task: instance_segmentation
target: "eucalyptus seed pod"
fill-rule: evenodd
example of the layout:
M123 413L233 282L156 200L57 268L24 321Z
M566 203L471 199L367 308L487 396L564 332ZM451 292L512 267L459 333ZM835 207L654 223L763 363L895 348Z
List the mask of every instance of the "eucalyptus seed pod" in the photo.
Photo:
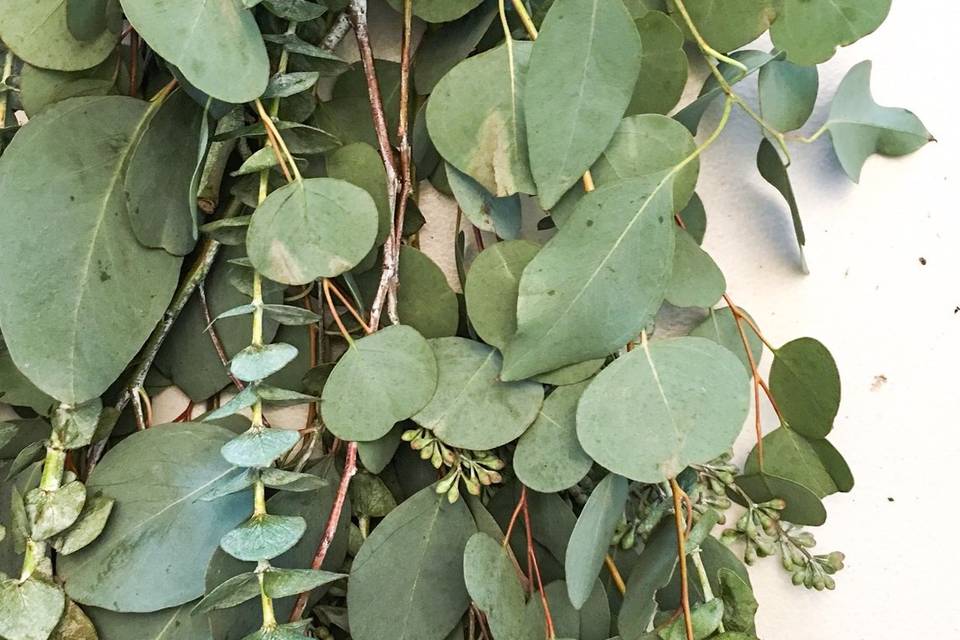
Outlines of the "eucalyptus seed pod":
M805 531L802 531L793 536L795 542L801 546L808 548L812 548L816 545L816 541L813 535L809 532Z
M803 568L798 567L792 574L791 579L793 586L799 586L803 584L804 576L804 572Z
M458 501L460 497L459 487L459 483L454 483L447 493L447 498L449 503L452 504Z
M457 455L451 450L446 447L441 445L440 448L443 462L448 466L452 466L456 463L457 459Z
M744 553L744 562L748 565L752 566L755 562L757 558L756 548L754 542L748 538Z
M463 481L469 493L475 496L479 496L481 491L481 483L474 478L463 475L462 476Z
M403 432L401 436L401 440L407 442L411 442L418 437L421 432L421 429L411 429Z
M824 575L823 578L826 589L833 591L836 587L836 582L832 577L828 575Z
M440 469L443 465L444 460L439 446L434 445L432 453L430 457L432 466L436 469Z
M629 550L635 547L636 541L636 532L634 528L629 528L621 540L620 545L623 550Z

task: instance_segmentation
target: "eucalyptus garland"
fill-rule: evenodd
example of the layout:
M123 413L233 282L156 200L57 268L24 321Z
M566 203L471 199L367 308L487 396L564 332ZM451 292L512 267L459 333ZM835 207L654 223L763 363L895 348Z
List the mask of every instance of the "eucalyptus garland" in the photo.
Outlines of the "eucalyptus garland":
M0 102L0 397L13 417L0 426L0 637L9 640L285 640L304 637L367 640L640 640L753 640L757 606L746 565L774 556L795 586L833 590L845 556L819 550L809 529L825 522L824 497L853 489L852 472L829 439L841 402L841 378L829 350L814 338L767 335L727 293L725 276L701 246L708 218L696 191L702 153L724 134L732 111L746 113L763 133L755 168L782 195L794 226L800 265L805 239L789 168L791 155L827 135L844 172L856 182L870 155L907 155L933 139L912 112L877 105L870 95L870 62L849 69L816 133L803 135L818 96L818 64L881 26L891 0L370 0L6 0L0 10L3 68ZM455 265L442 270L421 234L428 200L457 219L445 246ZM170 424L156 424L153 400L169 387L179 387L186 406ZM749 420L758 440L744 463L732 458L731 445ZM692 60L707 71L696 98L682 101ZM759 104L750 104L737 85L751 77L759 83ZM774 430L760 423L766 406L780 419ZM773 48L743 48L767 33Z

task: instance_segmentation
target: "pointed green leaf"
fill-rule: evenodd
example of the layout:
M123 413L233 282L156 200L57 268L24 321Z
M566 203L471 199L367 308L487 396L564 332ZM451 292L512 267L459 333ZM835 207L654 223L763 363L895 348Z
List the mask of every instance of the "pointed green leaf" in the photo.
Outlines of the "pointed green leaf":
M761 176L771 185L780 192L787 204L790 211L798 247L801 266L804 272L808 272L804 251L806 240L797 202L786 166L782 160L778 151L768 139L764 138L761 142L758 151L756 163Z
M251 345L241 351L231 360L230 367L231 373L239 379L246 382L251 382L264 379L279 371L297 356L298 350L291 345L283 343L271 343L264 345Z
M568 598L568 584L562 580L555 580L545 586L544 591L551 613L557 638L568 638L580 640L608 640L610 632L611 617L608 597L601 582L596 580L586 602L578 611ZM538 640L546 635L544 609L541 599L537 593L527 603L525 614L525 630L531 640Z
M841 382L835 361L827 348L814 338L799 338L776 350L769 378L770 388L789 427L807 438L825 438L833 428L833 423L839 409L841 397Z
M227 580L209 592L191 611L195 615L218 609L224 609L233 607L260 595L261 591L258 576L254 573L243 573Z
M517 333L505 347L502 377L506 380L518 380L566 365L606 356L636 337L650 322L661 305L672 265L675 240L672 195L672 177L655 184L643 179L634 179L598 189L583 199L570 219L525 268L520 282L517 312Z
M314 402L320 399L315 396L309 395L260 383L256 387L256 395L266 403L275 406L294 406Z
M22 449L15 457L7 470L6 480L9 480L29 466L29 465L42 459L46 444L42 441L37 441L29 444Z
M648 640L644 634L653 619L657 609L656 595L659 590L668 584L678 562L677 553L677 538L673 522L665 518L650 534L637 562L631 571L627 583L627 589L618 618L618 628L623 640Z
M47 640L59 621L66 605L64 594L59 587L39 577L32 577L23 582L13 579L3 580L0 584L0 635L8 640Z
M688 61L684 46L683 32L668 16L659 11L650 11L634 22L641 37L643 51L640 72L633 95L626 111L627 115L650 113L667 114L677 103L681 97L688 78Z
M297 22L306 22L314 20L324 15L327 11L327 6L321 3L313 2L309 0L264 0L263 3L275 16Z
M583 451L576 434L576 406L588 383L581 383L555 389L546 399L537 418L528 430L520 437L514 454L513 465L518 478L525 485L537 491L548 493L568 489L583 479L592 466L593 460Z
M841 83L832 102L830 113L826 126L830 134L837 157L846 172L854 182L858 182L864 162L873 154L895 157L912 153L934 139L916 115L905 109L878 106L872 97L870 86L871 62L865 61L852 68Z
M796 64L813 65L829 60L839 46L846 46L875 31L885 20L890 10L891 0L782 0L777 17L771 28L771 36L776 47L786 51L788 59Z
M736 477L736 484L757 504L777 498L785 501L786 507L781 513L784 521L800 525L817 526L824 524L827 514L823 504L813 492L796 482L767 473L763 472ZM733 501L743 505L744 499L737 493L731 491L727 493Z
M591 494L578 519L568 545L565 560L565 571L569 598L574 607L578 609L582 608L591 594L611 543L615 528L623 516L629 484L626 478L613 474L608 474L596 487Z
M202 420L209 421L218 420L235 414L254 405L258 398L257 390L255 385L247 385L246 387L221 406L207 414Z
M0 341L0 401L13 406L28 406L37 413L44 416L49 415L52 407L56 402L53 398L39 390L28 378L21 373L14 363L5 345Z
M439 376L435 394L426 406L413 417L413 421L430 430L445 443L451 446L474 450L487 450L511 442L523 433L534 421L543 402L543 386L530 382L501 382L501 358L499 352L489 346L463 338L434 338L430 343L436 357Z
M685 5L694 24L706 42L714 48L722 52L729 52L751 42L767 31L776 16L777 0L686 0ZM684 32L688 31L678 9L669 1L671 11L678 24L683 25Z
M132 228L139 242L151 248L162 248L175 255L186 255L192 251L197 241L198 231L191 204L197 197L191 191L193 175L197 162L197 154L204 112L184 91L177 89L156 110L131 155L123 186Z
M5 45L20 58L34 66L63 71L83 70L96 66L109 56L116 44L120 34L107 29L91 40L82 40L75 37L68 28L67 15L68 3L63 0L9 0L0 16L0 35Z
M193 0L172 0L159 4L151 0L121 0L125 16L148 45L162 57L177 67L196 88L213 97L226 102L239 103L251 101L263 93L267 85L269 66L266 50L253 14L235 0L197 3Z
M384 436L397 422L409 418L425 407L432 398L437 385L437 361L428 343L416 330L403 325L389 327L354 342L333 369L324 387L320 408L325 424L336 436L349 441L372 441Z
M234 433L212 424L184 423L156 426L129 436L110 449L88 478L88 489L91 494L102 491L117 502L104 531L94 543L76 552L58 559L57 569L71 598L80 603L117 610L136 612L152 611L181 604L202 595L204 566L196 558L206 558L215 550L222 535L249 514L251 493L244 491L212 501L205 501L200 498L235 469L220 457L220 448Z
M525 596L515 568L505 548L493 538L484 533L476 533L469 539L463 556L464 578L471 598L480 610L485 613L492 633L495 638L524 638L524 618Z
M762 470L782 478L801 484L821 498L840 491L849 491L852 487L852 477L846 464L841 455L826 440L812 441L785 427L780 427L763 437L764 464ZM753 449L744 466L744 473L749 474L761 472L757 450ZM841 474L840 479L845 488L841 488L833 477L831 470L835 473ZM818 444L826 445L826 449L817 449ZM821 450L828 458L821 459ZM846 477L850 477L850 482L842 482Z
M222 446L221 452L224 458L229 462L238 466L249 467L268 467L279 457L291 449L300 439L299 431L259 427L253 427Z
M541 205L546 209L552 208L564 193L579 180L599 156L613 135L631 99L640 69L642 49L639 35L627 10L619 0L555 0L548 12L530 57L524 105L531 168Z
M351 567L347 604L351 634L355 640L381 640L388 637L397 640L443 640L456 624L468 607L470 599L464 586L463 557L467 541L476 529L469 510L462 499L450 505L443 496L437 495L433 486L428 486L404 502L384 519L364 542Z
M689 307L712 308L726 291L726 281L724 275L708 253L701 248L690 234L678 226L675 230L676 242L672 272L665 294L666 301L678 307Z
M221 538L220 547L233 557L243 561L269 560L284 553L298 542L306 530L306 521L300 516L282 516L266 514L256 515L240 526L228 532Z
M302 92L310 90L317 82L320 76L319 72L291 72L272 76L267 87L263 93L263 98L286 98Z
M266 486L272 488L284 491L302 492L309 491L314 491L324 486L328 482L323 478L312 474L289 471L275 468L267 468L260 471L261 478Z
M281 305L265 304L263 308L264 313L275 320L282 325L291 326L302 326L319 323L321 319L319 315L305 308L288 305Z
M446 161L474 179L494 196L507 196L518 192L534 194L535 188L528 163L526 126L523 109L525 77L531 49L530 43L515 41L509 48L504 45L467 59L457 65L438 82L427 105L426 116L430 137L437 150ZM476 87L484 87L479 93Z
M53 541L53 546L60 555L66 556L83 548L95 540L102 532L106 525L115 503L114 499L101 495L95 495L88 497L78 518L71 526Z
M312 590L320 586L346 578L345 574L334 573L321 570L271 569L264 573L264 591L270 598L279 598L296 595L303 592Z
M498 237L509 240L517 238L520 232L521 220L521 204L518 195L496 198L470 177L448 164L446 168L446 175L452 191L463 214L479 229L495 233Z
M146 103L131 98L111 96L73 99L50 107L21 129L0 159L0 200L7 203L0 219L0 236L5 243L0 250L0 323L9 352L24 374L43 391L68 404L78 404L101 394L122 372L159 321L176 286L181 261L162 250L146 249L136 240L126 219L125 199L121 190L123 171L148 111ZM25 226L39 231L27 237L18 231ZM57 268L51 268L49 255L57 255ZM39 288L45 296L33 295Z
M732 353L709 340L688 337L650 342L619 358L596 377L581 398L577 412L577 429L581 445L592 458L609 470L637 481L655 483L674 477L690 464L707 462L730 448L743 426L749 408L749 387L746 372ZM635 418L644 415L642 422Z
M378 214L374 201L366 191L345 181L328 178L307 178L274 190L255 211L248 231L247 244L250 259L255 268L270 279L287 284L306 284L320 277L333 277L356 266L372 247L377 232Z
M782 132L792 131L801 128L807 121L815 108L819 85L819 75L816 66L800 66L787 61L775 60L763 66L759 71L758 91L762 117L775 129Z

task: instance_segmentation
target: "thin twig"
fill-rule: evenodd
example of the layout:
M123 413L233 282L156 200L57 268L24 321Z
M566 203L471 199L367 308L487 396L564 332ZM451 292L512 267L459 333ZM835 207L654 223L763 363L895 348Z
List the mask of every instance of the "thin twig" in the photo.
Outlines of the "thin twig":
M339 289L331 279L324 279L323 284L324 288L328 289L334 293L343 305L358 322L361 326L365 333L369 334L373 332L373 328L366 324L358 310L354 307L346 297Z
M608 553L604 558L605 565L610 575L615 586L620 594L623 595L626 593L626 584L613 559Z
M533 542L531 522L529 514L528 501L524 498L523 505L524 526L526 531L526 538L528 562L532 576L531 583L535 577L540 599L544 610L544 615L547 639L554 640L556 636L554 624L552 616L535 553Z
M218 335L215 327L215 323L212 318L205 292L205 287L201 284L198 291L200 302L205 324L213 346L229 378L238 391L242 391L246 385L237 378L230 372L229 365L230 360Z
M312 569L317 570L321 567L335 535L348 491L351 479L357 472L356 460L357 456L357 445L354 441L347 445L344 468L333 505L321 540L311 564ZM295 622L301 619L306 608L310 591L300 593L292 612L289 621Z
M673 500L680 574L681 603L685 624L686 640L694 640L695 638L693 630L690 603L686 550L686 528L682 508L681 489L675 478L670 478L670 484Z

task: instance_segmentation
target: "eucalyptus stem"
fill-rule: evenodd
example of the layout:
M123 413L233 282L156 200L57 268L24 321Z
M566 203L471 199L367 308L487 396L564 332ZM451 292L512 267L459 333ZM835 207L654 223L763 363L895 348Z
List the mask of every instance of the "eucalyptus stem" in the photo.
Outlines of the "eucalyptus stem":
M62 485L66 459L66 451L63 447L55 428L47 442L38 490L47 493L56 492ZM21 570L20 581L25 581L31 577L40 565L47 552L48 546L45 541L39 541L27 538Z
M704 566L699 547L690 554L694 564L703 593L705 603L709 602L716 599L709 581L708 575ZM722 619L718 626L718 631L723 634L725 630Z
M11 89L5 86L7 79L11 76L13 67L14 55L12 51L8 48L4 54L4 58L2 74L0 78L0 84L4 85L2 93L0 93L0 130L6 126L6 118L8 103L8 94Z
M684 619L686 636L687 640L694 640L690 603L686 547L686 527L682 507L681 489L676 479L671 477L669 484L673 500L675 525L677 538L678 559L680 575L681 603Z

